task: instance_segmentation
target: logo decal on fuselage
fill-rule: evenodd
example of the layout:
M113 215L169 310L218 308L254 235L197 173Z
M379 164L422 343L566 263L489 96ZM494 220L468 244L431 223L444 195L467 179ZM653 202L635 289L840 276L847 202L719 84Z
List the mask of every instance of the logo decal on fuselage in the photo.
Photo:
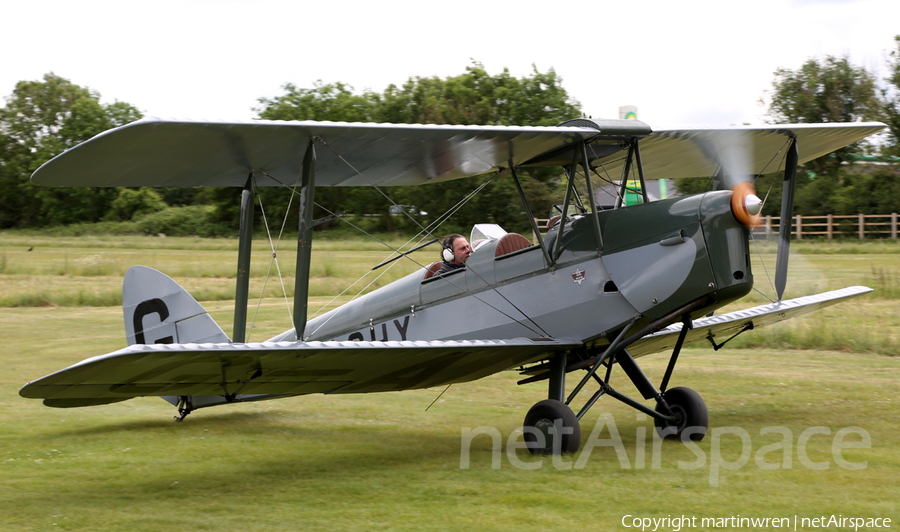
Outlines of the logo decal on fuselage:
M581 268L576 268L575 272L572 275L573 281L580 286L585 279L586 275L585 271L580 269Z

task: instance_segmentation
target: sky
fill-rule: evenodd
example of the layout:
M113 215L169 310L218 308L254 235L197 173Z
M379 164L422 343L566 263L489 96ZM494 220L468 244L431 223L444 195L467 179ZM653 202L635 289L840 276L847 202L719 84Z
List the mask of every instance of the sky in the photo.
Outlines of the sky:
M581 102L583 112L596 118L617 118L619 105L637 105L639 118L655 128L681 126L759 124L766 122L764 99L778 68L798 69L809 57L842 56L878 75L884 75L888 52L897 48L893 37L900 34L900 0L619 1L505 2L460 0L438 3L417 1L313 2L277 0L81 1L32 0L2 3L0 17L6 22L0 36L0 95L8 97L19 80L39 80L49 71L101 93L101 102L125 101L149 116L232 121L253 120L259 98L281 96L285 82L308 88L317 80L347 83L360 92L367 88L381 93L390 83L400 85L411 77L447 77L462 74L474 59L494 75L506 68L517 78L553 68L571 97Z

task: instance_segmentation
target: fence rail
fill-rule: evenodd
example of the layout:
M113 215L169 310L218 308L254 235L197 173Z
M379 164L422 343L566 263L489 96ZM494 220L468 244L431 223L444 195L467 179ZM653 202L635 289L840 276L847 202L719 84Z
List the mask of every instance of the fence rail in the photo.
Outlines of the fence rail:
M830 240L836 236L848 236L855 235L862 240L868 236L879 238L888 237L896 240L898 236L898 213L880 215L844 215L794 216L791 233L798 241L804 237L823 236ZM754 236L758 238L770 238L778 233L780 217L776 216L767 216L762 219L763 226L754 230ZM547 219L535 219L543 233Z
M868 236L877 238L882 237L898 238L898 213L881 215L844 215L794 216L791 234L799 240L806 236L824 236L830 240L836 236L848 236L855 235L862 240ZM769 238L778 233L780 217L776 216L766 216L763 220L763 227L753 230L756 237Z

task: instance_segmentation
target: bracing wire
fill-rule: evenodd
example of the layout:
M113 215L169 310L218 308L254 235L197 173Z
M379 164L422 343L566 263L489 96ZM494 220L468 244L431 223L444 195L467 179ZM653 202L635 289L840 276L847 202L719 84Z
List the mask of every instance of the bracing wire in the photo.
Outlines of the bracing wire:
M783 168L787 153L785 150L791 141L790 137L773 156L759 174L754 178L754 182L762 175L765 173L766 168L784 151L780 161L778 168ZM763 199L761 209L764 208L775 182L774 178L770 183L770 185L764 198Z
M469 199L475 195L490 182L493 177L486 181L474 191L461 200L450 210L429 225L429 228L438 227L466 203ZM397 250L385 242L372 235L348 220L342 218L340 219L355 229L392 250L392 253L387 257L389 258L395 254L403 254L400 250L421 235L422 231L410 239ZM368 275L369 271L334 298L313 314L313 318L347 291ZM337 215L320 204L316 203L316 205L330 215L335 216ZM406 255L407 258L416 264L421 267L426 267L413 258ZM286 185L275 178L266 174L269 177L283 186L290 188ZM292 190L292 198L296 191L295 186ZM426 237L422 237L418 243L421 243ZM382 272L376 279L383 275ZM353 299L359 296L358 293ZM385 272L391 268L389 268L383 271Z
M765 273L771 287L774 289L774 284L770 276L767 268L765 262L764 262L757 242L752 230L750 232L750 238L754 245L754 248L757 253L760 263L763 267ZM775 301L770 298L766 295L754 287L754 291L755 290L766 298L770 301L774 303Z
M450 387L453 384L451 383L439 394L425 410L427 412L440 398Z
M495 287L491 286L491 289L495 292L534 325L538 330L533 329L526 324L504 312L476 295L469 292L467 287L462 287L449 278L444 280L462 291L469 294L478 301L486 305L490 308L500 313L511 320L523 326L533 333L538 335L546 337L550 335L545 331L529 316L514 304ZM450 217L478 193L492 180L501 172L498 172L492 176L454 206L455 207L443 215L441 223ZM396 263L387 268L354 296L351 301L357 298L392 267L396 264ZM324 308L331 304L334 300L340 297L368 274L368 272L355 282L322 308ZM336 313L327 319L314 330L310 334L310 336L320 329L338 314ZM476 270L472 269L471 271L481 279L486 285L490 285ZM406 254L408 259L417 265L424 268L425 266ZM368 235L365 231L350 222L345 220L351 226ZM389 245L383 242L382 243L394 251L394 253L400 253L400 251L393 248ZM421 228L430 235L432 233L427 229ZM382 242L370 234L369 236L380 242ZM329 212L331 212L320 205L318 206ZM416 237L422 234L421 230ZM317 315L322 309L316 312ZM434 223L428 226L432 227Z
M283 277L277 259L277 250L280 244L286 225L293 199L301 177L299 175L293 187L277 239L274 243L272 237L265 213L261 195L257 195L263 220L263 223L266 229L269 245L272 252L272 256L263 285L248 335L252 334L265 292L273 264L275 265L290 320L293 324L292 310L289 302ZM265 172L260 172L270 178L273 178ZM254 185L256 185L256 179L254 175Z
M511 316L475 295L471 294L475 299L502 314L511 320L522 325L532 332L540 336L549 336L534 320L513 304L494 287L490 287L496 292L514 308L540 330L536 330L519 320ZM459 202L454 208L439 219L442 223L491 182L501 172L497 172ZM341 155L336 152L321 139L318 139L341 160L373 187L393 205L398 205L377 186L372 183ZM345 219L340 218L357 230L391 249L393 253L403 253L385 242ZM419 237L423 232L428 236L434 237L431 228L435 224L430 224L428 228L424 227L403 210L403 212L420 228ZM315 313L314 316L344 294L362 279L364 275ZM391 268L387 268L351 299L351 301L359 296L381 276ZM338 314L334 314L310 333L310 336L316 332ZM467 287L460 287L450 279L445 280L465 292L469 294ZM264 174L285 187L290 188L284 183L270 175ZM408 255L404 256L421 267L426 267ZM331 215L335 214L317 203L316 205ZM292 190L292 196L297 193L295 186ZM473 270L476 275L481 276Z
M293 320L292 313L283 278L277 259L277 250L281 237L280 233L277 241L273 242L272 236L268 224L261 196L257 196L259 202L263 223L266 229L269 245L272 252L272 256L262 287L248 335L248 342L250 335L254 329L256 319L258 315L272 269L273 264L275 266L290 319ZM288 210L284 216L287 217ZM284 225L281 226L283 231Z
M613 186L615 192L614 199L618 201L621 200L624 204L624 197L622 197L619 187L615 187L615 181L608 175L608 171L606 168L597 156L595 149L593 145L589 145L591 151L604 173L607 173L606 177L604 177L597 171L596 167L592 167L591 169L600 180ZM619 157L619 158L609 162L616 162L624 160L627 157Z
M316 138L337 157L343 162L359 176L363 179L393 205L397 206L397 203L385 193L376 185L370 181L365 175L356 168L346 159L329 145L320 137ZM428 232L418 221L413 218L411 214L405 211L405 208L400 210L415 224L422 230ZM429 232L428 234L433 237Z

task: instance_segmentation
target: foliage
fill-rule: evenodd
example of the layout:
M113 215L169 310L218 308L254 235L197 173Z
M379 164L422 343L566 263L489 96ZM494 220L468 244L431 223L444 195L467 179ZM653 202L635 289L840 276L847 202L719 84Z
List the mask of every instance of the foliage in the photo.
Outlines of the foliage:
M208 237L225 235L230 232L226 227L213 222L211 215L214 207L197 205L182 207L169 207L159 211L147 214L135 220L137 227L141 233L148 235L193 236L193 235Z
M813 216L820 215L886 214L900 211L900 170L889 166L882 166L875 170L868 170L858 164L848 168L841 167L834 176L821 175L815 176L803 170L798 171L793 211L795 215ZM757 194L765 200L762 215L780 216L782 194L783 174L767 174L759 177L756 181ZM680 194L693 194L702 192L709 189L710 179L685 178L675 180Z
M852 65L847 57L836 58L831 55L821 60L810 58L797 70L779 68L775 73L775 79L772 84L768 113L775 122L806 123L853 122L863 120L875 120L879 118L879 105L875 77L863 68ZM858 143L838 150L829 156L809 162L806 166L818 175L834 176L849 154L861 152L862 148Z
M109 220L122 221L128 221L147 214L161 211L167 208L166 204L162 199L159 193L150 188L144 187L145 188L133 189L124 188L119 190L118 197L111 203L109 212L104 217Z
M282 87L287 94L270 99L259 98L260 106L254 109L262 119L275 120L303 120L361 122L375 121L374 111L376 95L368 91L362 95L353 94L353 87L342 83L325 84L320 80L313 84L313 89L300 88L289 82Z
M897 36L898 49L890 54L891 77L887 80L894 88L878 88L876 77L865 69L851 64L848 58L827 56L823 59L809 59L797 70L783 68L777 69L768 98L768 114L772 122L810 123L853 122L867 120L880 120L888 122L891 134L883 148L885 154L898 153L897 139L900 128L900 36ZM863 141L802 165L798 172L794 212L801 215L850 214L878 214L896 212L900 209L900 171L895 167L883 166L874 171L860 164L854 164L854 155L875 149ZM780 216L783 173L760 176L756 182L757 194L766 200L763 210L764 215ZM708 189L711 179L678 179L675 184L681 193L697 193Z
M833 199L834 205L833 214L882 214L900 212L900 174L897 170L883 169L868 173L858 173L848 174L842 181L842 185L839 190L835 191Z
M140 118L140 112L124 101L101 105L99 93L49 72L41 81L20 81L0 111L0 229L146 219L141 230L164 233L163 225L180 234L222 234L238 228L241 194L234 189L176 188L136 190L35 187L29 176L49 158L103 131ZM579 103L570 97L553 69L516 78L506 70L494 75L475 61L461 75L449 77L411 77L403 84L389 86L382 92L357 92L349 84L317 82L307 89L288 82L280 96L258 99L257 114L264 119L447 124L552 125L579 115ZM880 119L888 124L890 131L882 153L900 156L900 38L896 37L897 48L889 53L888 74L880 88L871 73L850 63L847 57L810 59L796 70L778 69L768 95L769 115L773 121L824 122ZM432 224L491 176L484 176L423 187L391 187L380 191L369 187L323 187L316 190L317 219L331 212L346 212L348 220L372 232L417 231ZM861 166L849 166L850 156L867 148L856 144L803 166L799 172L795 209L796 214L848 214L898 211L900 174L890 166L871 173L860 172ZM437 235L467 230L475 222L497 222L512 231L528 231L523 207L509 177L490 180L482 192L464 204L450 221L429 231ZM551 204L559 202L558 186L561 176L553 168L520 173L523 187L536 216L546 215ZM298 226L296 207L288 214L291 190L270 188L258 191L269 229L279 231L287 215L287 228ZM778 215L782 189L779 174L758 179L759 196L768 195L763 214ZM709 179L677 180L680 193L698 193L708 188ZM211 204L215 210L166 211L166 206L182 207ZM197 221L184 221L186 213L203 213ZM394 204L405 206L402 214L389 214ZM332 220L316 229L334 228L342 222ZM257 231L262 227L262 214L257 205Z
M798 123L851 122L863 119L874 119L878 117L878 105L874 77L863 68L852 65L847 57L826 56L822 61L811 57L796 71L783 68L776 70L768 113L776 120Z
M541 74L536 68L530 76L516 78L505 69L498 75L489 75L481 64L475 62L461 75L443 79L436 77L410 78L402 86L390 85L380 95L369 90L357 95L349 85L316 83L312 89L299 88L292 84L284 85L285 94L274 98L262 98L256 110L261 118L275 120L318 120L403 123L520 125L552 125L579 116L579 104L570 98L553 69ZM376 230L391 231L402 229L417 231L434 222L490 176L484 176L422 187L399 187L380 191L369 188L321 188L316 190L316 202L332 212L345 212L358 216L375 215L379 221ZM494 180L457 212L451 223L432 231L442 234L470 228L473 223L496 222L512 230L526 230L528 222L513 184L508 178ZM524 178L526 194L539 213L548 211L553 179L558 177L553 172L542 171L523 175L545 185L537 185ZM228 191L213 193L217 219L236 223L240 196ZM270 221L282 219L290 196L287 190L265 190L260 193ZM391 215L389 209L393 204L410 205L412 214ZM297 223L294 215L288 222L293 227ZM318 218L326 212L316 212Z
M896 48L890 52L888 63L888 76L886 80L889 86L881 89L883 117L889 128L889 142L885 150L886 155L900 156L900 35L895 36Z
M52 157L101 132L140 118L140 112L131 105L118 101L111 104L99 104L100 94L49 72L42 81L20 81L0 112L0 206L0 228L97 221L103 218L118 195L117 190L94 188L53 189L37 187L31 183L30 176L37 168Z

